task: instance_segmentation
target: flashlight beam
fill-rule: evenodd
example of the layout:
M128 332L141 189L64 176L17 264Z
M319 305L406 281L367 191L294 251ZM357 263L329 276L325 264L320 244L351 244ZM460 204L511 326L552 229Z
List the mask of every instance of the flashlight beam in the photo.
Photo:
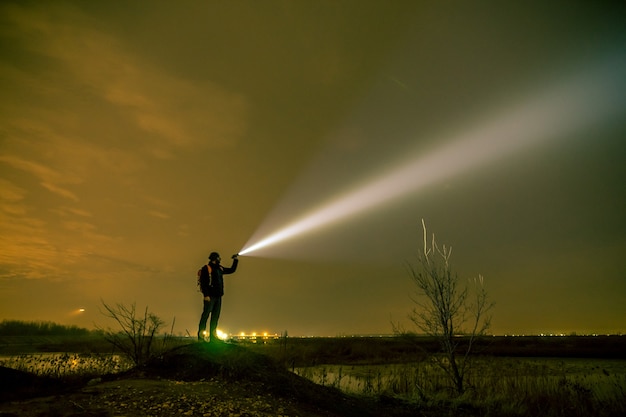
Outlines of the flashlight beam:
M621 114L623 104L616 101L624 101L624 82L615 86L615 77L602 73L592 77L587 73L582 77L572 79L518 106L474 130L455 137L443 147L427 155L407 163L379 178L373 180L348 194L317 209L239 252L244 255L287 240L311 230L329 226L351 215L367 210L451 176L513 153L545 140L558 138L609 118Z

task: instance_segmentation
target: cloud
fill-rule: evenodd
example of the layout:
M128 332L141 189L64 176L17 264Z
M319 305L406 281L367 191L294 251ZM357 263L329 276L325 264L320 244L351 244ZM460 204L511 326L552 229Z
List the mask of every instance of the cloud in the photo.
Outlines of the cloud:
M15 168L31 174L38 178L41 186L51 192L63 197L77 202L79 199L74 193L54 183L78 183L82 181L77 178L72 178L63 175L57 171L51 168L39 163L23 159L21 157L12 155L0 155L0 162L3 162Z
M24 213L7 213L0 212L0 249L0 260L1 270L0 279L19 278L39 278L48 277L60 271L59 267L49 260L54 259L58 253L55 248L45 236L45 222L39 219L20 216L17 222L15 214L26 214Z
M163 219L165 220L170 218L170 216L169 215L158 211L152 210L148 212L148 214L156 218Z
M67 221L63 222L63 226L67 229L71 231L79 232L83 234L91 233L98 228L92 224L87 222L81 221L83 222L75 221Z
M56 179L60 177L59 173L52 169L41 164L21 158L21 157L13 155L0 155L0 162L3 162L15 168L31 174L42 180L51 179Z
M4 179L0 178L0 200L13 203L23 200L27 192L23 189Z
M243 96L225 90L209 80L186 80L167 73L146 60L142 60L138 51L132 51L113 34L98 31L93 19L67 6L49 4L28 9L17 6L5 7L6 18L14 32L12 35L19 38L32 53L53 60L49 70L70 73L74 89L91 94L112 105L138 129L146 135L143 145L146 151L159 158L170 156L178 149L188 149L198 146L220 147L233 145L245 131L246 100Z
M62 217L77 216L89 218L87 217L93 217L92 213L88 211L72 207L67 207L63 206L52 210L52 211Z
M13 183L4 179L0 178L0 210L10 216L19 216L26 213L26 209L23 202L27 194L26 190L13 184Z
M46 182L42 182L41 185L49 191L68 199L75 201L79 201L79 198L72 192L68 190L59 187L53 184Z
M0 3L0 39L7 47L0 58L0 88L4 91L0 103L0 175L0 271L0 278L28 278L69 279L83 273L93 276L89 258L109 259L113 269L124 270L124 258L139 259L138 264L151 262L152 254L133 255L133 247L143 248L150 240L147 223L172 219L171 191L159 183L167 175L160 165L198 151L235 146L246 130L247 100L242 95L225 89L208 79L185 79L154 65L112 30L104 29L96 17L87 15L67 3L25 4ZM173 224L153 232L168 235L188 232Z

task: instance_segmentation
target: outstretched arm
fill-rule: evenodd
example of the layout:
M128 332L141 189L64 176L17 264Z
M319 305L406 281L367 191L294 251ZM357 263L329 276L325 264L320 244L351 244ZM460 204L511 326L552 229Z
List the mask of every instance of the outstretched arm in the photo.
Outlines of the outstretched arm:
M231 258L233 259L233 262L230 268L223 268L222 273L223 274L231 274L235 272L237 268L239 260L238 259L238 254L234 254Z

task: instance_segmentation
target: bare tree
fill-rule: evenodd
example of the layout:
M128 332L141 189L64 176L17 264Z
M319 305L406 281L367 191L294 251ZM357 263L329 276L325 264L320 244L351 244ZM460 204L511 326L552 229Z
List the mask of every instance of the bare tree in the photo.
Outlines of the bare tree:
M147 360L154 356L153 345L155 337L165 322L153 313L149 313L147 305L144 312L141 316L137 314L135 302L129 306L119 303L114 306L111 306L102 301L102 304L105 310L102 314L116 321L122 331L114 331L110 329L98 329L103 331L105 339L114 346L116 347L136 365L139 366L145 364Z
M425 223L422 219L423 233L423 249L418 252L417 265L409 265L411 278L416 287L416 297L412 298L416 306L408 317L422 332L435 337L439 342L442 352L432 357L446 373L454 385L455 391L459 394L464 393L467 372L470 367L470 357L477 337L484 334L490 326L490 318L488 314L494 305L488 299L482 276L462 282L449 264L453 248L437 244L434 233L429 243Z

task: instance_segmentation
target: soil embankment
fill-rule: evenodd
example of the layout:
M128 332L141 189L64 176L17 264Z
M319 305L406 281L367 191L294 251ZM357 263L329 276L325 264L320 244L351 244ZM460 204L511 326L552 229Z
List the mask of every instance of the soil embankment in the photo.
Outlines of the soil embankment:
M52 415L61 417L88 416L108 417L113 416L218 416L235 415L258 416L363 416L386 415L393 416L414 415L415 410L391 400L384 401L348 396L333 388L322 387L287 371L265 356L236 345L195 343L176 348L153 360L144 367L120 375L109 375L89 380L60 382L5 368L1 370L3 396L0 403L0 417L17 416L35 417Z

